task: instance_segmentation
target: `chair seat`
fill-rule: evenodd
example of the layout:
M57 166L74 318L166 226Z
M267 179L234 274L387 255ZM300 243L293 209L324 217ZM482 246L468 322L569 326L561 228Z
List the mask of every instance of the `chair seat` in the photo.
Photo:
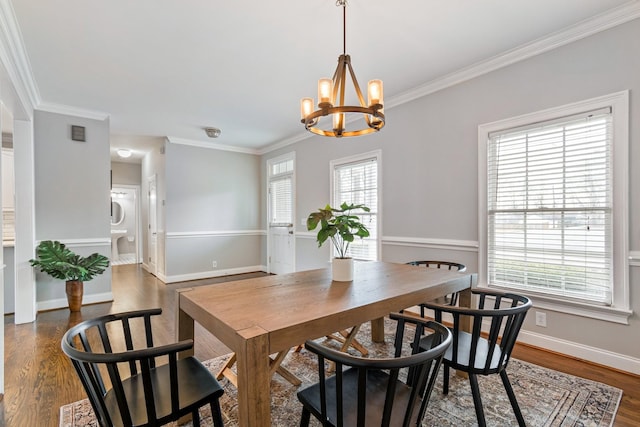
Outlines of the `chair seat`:
M456 363L453 363L453 356L454 346L449 347L445 353L444 358L445 363L455 369L463 368L466 371L468 371L470 360L472 340L472 334L463 331L459 331L456 338L454 338L454 342L457 342L457 358ZM480 337L477 342L476 355L474 370L481 372L485 372L485 364L489 351L489 342L484 338ZM501 370L500 363L500 359L502 352L499 345L495 344L489 368L489 372L497 372ZM430 335L426 335L420 341L420 347L423 349L431 348L430 339ZM506 365L506 358L503 364Z
M223 390L208 369L193 357L177 360L178 382L178 391L180 408L190 408L184 411L184 415L189 414L191 410L190 405L202 406L209 401L212 395L219 397L223 395ZM151 370L151 378L153 386L157 416L161 422L163 417L168 417L172 415L171 400L171 387L169 377L169 365L163 365ZM135 426L147 424L146 404L144 398L144 389L142 375L138 374L122 381L123 388L128 400L132 419ZM121 419L114 390L110 389L105 396L104 400L115 426L121 426Z
M368 370L367 375L366 408L366 420L365 425L370 426L379 425L382 416L389 377L385 372L378 370ZM398 380L395 392L394 405L390 426L402 426L404 414L411 389L405 384ZM316 418L321 419L320 400L320 384L315 384L297 393L298 397L305 406L312 409L312 413ZM345 415L344 426L357 426L357 396L353 393L344 395L343 404L343 410ZM344 371L343 378L343 389L348 390L357 390L358 370L350 368ZM328 400L327 405L327 411L331 425L336 425L336 408L334 400ZM327 395L335 395L336 377L332 376L326 380L327 390ZM420 408L421 400L417 399L414 408L411 425L416 425L417 417Z

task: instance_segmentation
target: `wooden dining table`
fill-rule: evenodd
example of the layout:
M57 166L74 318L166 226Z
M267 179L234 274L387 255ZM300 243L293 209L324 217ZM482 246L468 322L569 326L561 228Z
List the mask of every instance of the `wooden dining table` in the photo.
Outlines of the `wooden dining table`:
M352 282L332 282L330 268L268 276L189 288L178 291L176 326L177 340L194 339L194 322L198 323L214 335L236 354L238 413L239 425L245 427L270 426L271 395L270 390L271 373L269 355L297 346L309 339L313 339L372 320L372 340L377 341L384 340L383 319L386 315L447 294L460 291L460 305L469 306L471 288L476 280L476 274L412 266L404 264L384 262L357 262Z

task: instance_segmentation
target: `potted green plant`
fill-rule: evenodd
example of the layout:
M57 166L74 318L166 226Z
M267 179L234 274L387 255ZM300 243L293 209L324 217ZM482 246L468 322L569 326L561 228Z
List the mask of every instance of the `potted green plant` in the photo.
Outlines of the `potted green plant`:
M364 238L370 235L369 231L360 221L358 216L353 214L353 211L359 211L370 212L371 209L361 204L348 204L343 202L339 208L333 208L329 205L309 214L307 221L307 229L311 231L320 226L317 236L318 247L321 247L329 238L332 242L337 254L332 263L333 273L333 280L340 281L349 281L353 280L353 259L347 256L350 243L354 241L356 237Z
M37 258L29 261L32 266L37 268L41 271L57 279L65 280L66 284L66 292L70 311L75 312L80 311L82 303L83 291L83 282L92 280L94 276L98 275L103 273L109 265L109 259L105 256L98 253L94 253L86 257L76 254L59 241L53 241L47 240L40 242L36 249L36 254Z

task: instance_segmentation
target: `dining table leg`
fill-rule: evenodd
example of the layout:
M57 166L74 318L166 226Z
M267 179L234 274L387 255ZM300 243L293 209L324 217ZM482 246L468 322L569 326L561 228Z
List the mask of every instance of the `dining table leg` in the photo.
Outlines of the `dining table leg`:
M371 338L372 342L383 343L385 338L384 325L384 318L378 318L371 320Z
M180 299L181 293L190 291L192 288L177 289L176 304L178 306L175 329L176 333L176 339L178 342L184 340L194 339L194 320L190 315L183 311L180 305ZM181 352L179 357L186 357L195 355L193 347L191 349Z
M238 421L240 427L271 426L271 405L270 384L271 380L269 352L269 342L267 332L257 326L239 331L240 337L238 348L234 349L237 358L236 365L238 380L237 394L238 398Z
M471 289L474 285L474 275L470 279L470 287L463 290L459 292L458 299L458 303L460 307L471 308L472 306L472 294ZM472 318L469 316L461 316L460 321L460 329L467 332L472 333ZM463 378L468 378L468 374L465 372L456 369L456 376Z

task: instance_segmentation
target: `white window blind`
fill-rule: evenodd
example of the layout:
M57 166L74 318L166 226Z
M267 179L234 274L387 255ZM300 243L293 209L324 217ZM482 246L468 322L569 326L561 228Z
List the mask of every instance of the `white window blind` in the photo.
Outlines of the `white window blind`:
M579 300L608 305L612 302L613 281L612 170L612 116L609 108L518 128L495 132L489 135L487 155L487 271L489 284L524 290L534 293L556 295L566 299Z
M348 204L363 204L370 208L370 212L358 211L353 212L369 230L370 236L364 239L356 238L349 246L348 255L355 259L366 260L377 260L377 238L378 228L377 224L378 212L378 162L376 157L363 160L334 166L334 183L333 206L338 207L344 202Z
M292 223L292 179L290 175L282 178L274 179L270 180L270 190L271 214L270 225L288 225Z
M269 220L271 226L288 226L292 224L293 220L293 179L294 163L293 159L283 159L285 160L275 162L270 165L269 172L269 205L270 216Z

